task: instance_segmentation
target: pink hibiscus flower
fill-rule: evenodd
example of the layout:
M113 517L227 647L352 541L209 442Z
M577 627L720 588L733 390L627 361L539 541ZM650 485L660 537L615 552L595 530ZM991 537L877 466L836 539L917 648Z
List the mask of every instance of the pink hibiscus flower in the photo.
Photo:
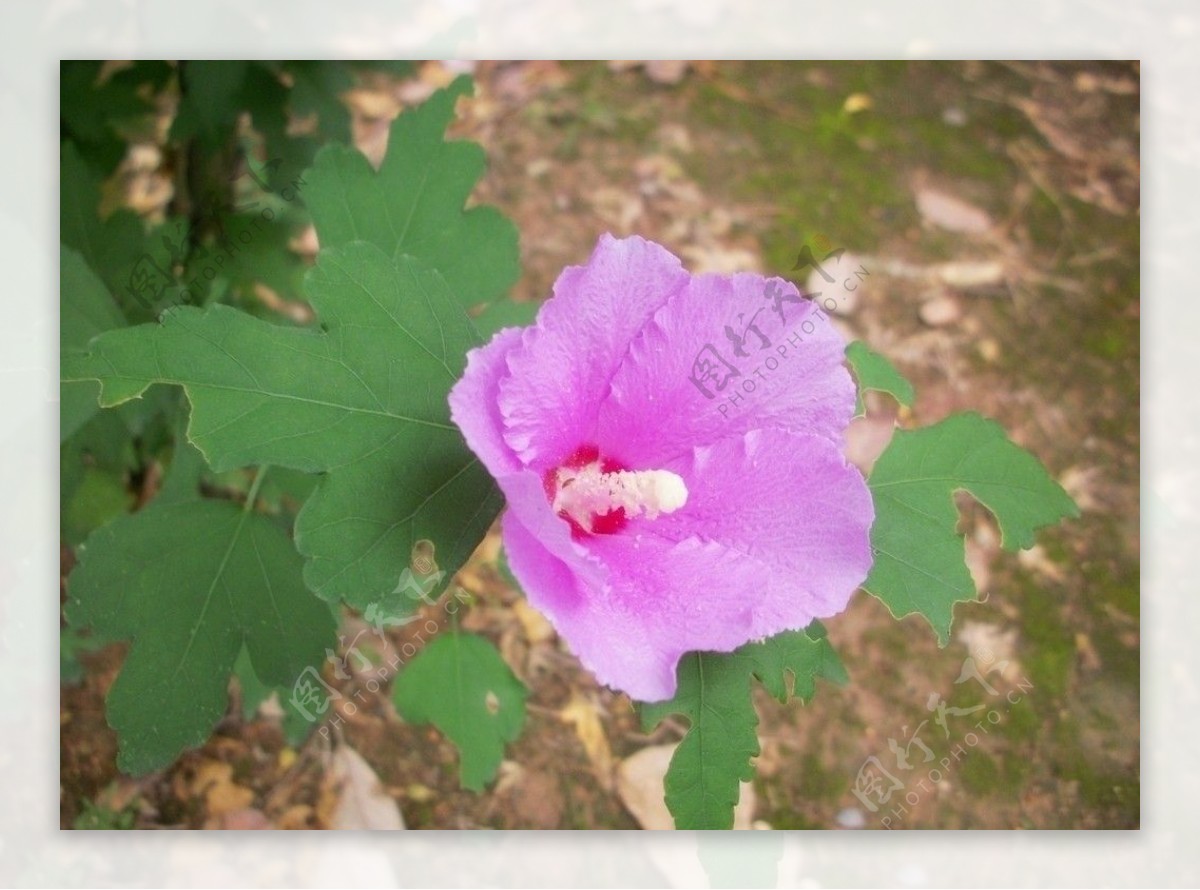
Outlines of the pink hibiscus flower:
M466 372L449 395L452 417L508 499L502 534L511 570L530 599L598 680L643 702L668 699L675 693L677 662L688 651L726 651L842 611L870 568L873 503L863 478L842 455L843 434L854 412L855 387L843 363L844 342L816 306L787 281L748 274L690 276L671 252L640 237L618 239L605 235L586 265L564 269L531 328L502 330L485 346L470 353Z

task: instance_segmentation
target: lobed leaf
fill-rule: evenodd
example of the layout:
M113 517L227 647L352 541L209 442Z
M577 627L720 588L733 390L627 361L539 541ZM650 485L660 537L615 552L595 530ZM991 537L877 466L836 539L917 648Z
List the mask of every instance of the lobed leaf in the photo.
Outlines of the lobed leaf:
M322 247L337 247L358 239L368 241L392 257L414 256L441 272L453 293L468 307L493 300L505 292L518 277L517 233L513 224L492 207L462 208L484 168L484 153L478 145L463 141L445 143L441 135L453 117L456 98L471 92L471 79L462 76L416 108L404 112L391 125L387 152L377 173L358 150L333 143L318 152L304 192Z
M307 665L321 665L336 629L331 611L308 592L301 577L302 562L285 531L268 518L225 501L198 499L193 484L201 466L197 455L185 448L172 469L173 482L151 506L133 515L121 517L95 532L79 550L80 561L69 577L68 619L74 627L89 626L100 635L133 642L107 700L107 717L121 739L117 765L126 773L141 774L171 763L183 750L203 743L228 707L228 682L240 653L245 649L256 675L269 685L290 686Z
M751 677L757 678L774 697L785 702L791 693L806 701L814 694L817 676L841 683L847 679L844 669L818 621L802 632L784 632L761 642L748 644L731 653L690 653L679 663L677 695L668 702L640 704L643 725L648 729L672 713L688 717L690 728L673 756L666 777L666 801L679 829L729 829L733 823L733 810L738 800L740 783L754 777L752 758L758 755L757 718L752 698Z
M910 382L902 376L886 357L872 350L863 341L854 341L847 346L845 353L858 384L856 399L856 416L865 413L862 393L868 390L882 391L892 395L900 405L911 408L915 398L915 392Z
M475 634L449 633L437 637L424 647L396 678L393 693L394 703L402 716L412 723L432 723L456 745L460 752L460 776L463 787L479 792L493 778L503 757L505 743L515 741L524 725L527 690L515 676L490 642Z
M60 130L69 137L87 159L105 173L111 172L125 156L127 145L121 134L121 127L148 119L154 110L154 104L147 94L159 91L171 77L172 68L166 61L136 61L103 77L106 62L92 60L65 60L60 63Z
M976 590L965 562L963 539L956 531L958 515L953 498L955 490L966 490L993 513L1000 527L1003 547L1012 551L1032 546L1036 529L1079 515L1077 506L1031 454L1010 442L1001 426L974 413L963 413L916 431L899 430L874 467L868 482L877 512L870 536L876 559L863 588L883 601L897 618L916 613L922 615L934 628L942 645L948 643L954 603L974 600Z
M69 248L60 247L60 356L85 352L92 337L107 330L123 327L125 320L104 284L88 266L81 254ZM60 388L60 440L64 441L88 422L100 410L97 403L98 387L93 382L64 382Z
M100 194L100 178L84 159L75 145L65 141L61 149L60 172L60 238L62 245L77 250L129 318L149 316L145 309L140 309L134 295L134 279L139 270L165 270L170 268L169 249L160 227L149 233L140 217L130 210L121 208L103 218L99 216Z
M260 462L327 474L296 520L296 545L309 559L304 576L315 593L363 609L394 591L418 540L434 541L440 567L450 574L465 561L498 511L502 501L490 477L467 448L450 420L446 395L463 370L466 351L478 342L473 327L438 275L405 256L395 264L373 245L357 243L322 252L306 286L324 329L279 327L219 304L203 310L183 306L166 312L162 323L109 332L93 340L91 353L64 359L67 379L99 380L105 407L136 398L153 382L182 385L193 407L188 434L217 472Z

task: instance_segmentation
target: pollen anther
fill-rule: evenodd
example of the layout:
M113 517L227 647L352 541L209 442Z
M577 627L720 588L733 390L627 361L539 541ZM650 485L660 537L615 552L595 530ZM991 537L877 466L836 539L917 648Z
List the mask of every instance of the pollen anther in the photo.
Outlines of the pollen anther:
M684 480L676 473L665 470L618 470L605 473L596 462L578 468L560 467L557 472L557 484L553 504L555 512L568 514L585 530L591 530L595 519L621 509L627 518L644 515L648 520L674 512L686 504L688 493Z

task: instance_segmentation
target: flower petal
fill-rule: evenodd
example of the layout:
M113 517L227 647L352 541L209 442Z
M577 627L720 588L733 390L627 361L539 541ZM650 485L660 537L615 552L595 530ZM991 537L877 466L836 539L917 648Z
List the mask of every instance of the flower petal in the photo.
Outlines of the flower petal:
M812 301L800 297L795 285L782 279L745 274L732 276L704 275L695 277L656 313L631 345L612 382L612 393L600 411L596 441L602 450L632 467L652 467L725 436L769 426L826 437L840 443L854 410L854 383L843 363L844 340ZM711 360L714 377L705 380L694 363L699 359ZM725 327L744 340L738 357ZM770 294L778 295L782 322Z
M602 587L608 577L604 567L589 557L586 549L573 539L569 524L555 513L547 499L541 478L535 472L527 470L497 479L508 506L507 513L513 513L525 529L539 541L544 549L563 562L589 587Z
M684 508L652 519L634 518L621 533L573 539L567 523L553 513L537 474L528 470L499 480L510 505L503 524L510 565L533 605L544 613L575 655L604 683L643 701L663 700L674 695L676 664L688 651L730 651L751 640L806 627L815 619L841 612L871 566L869 535L874 510L864 479L829 439L772 429L728 437L692 452L666 467L684 478L690 494Z
M620 534L593 538L588 549L611 569L610 585L599 598L593 591L589 622L602 613L604 622L596 628L588 626L592 636L579 641L564 633L569 644L602 681L640 701L661 701L675 695L676 669L679 659L689 651L730 652L754 637L755 614L760 591L771 584L771 566L711 541L690 538L674 543L656 535ZM612 654L613 638L622 634L642 641L640 659ZM647 661L654 669L648 673L641 669Z
M670 699L676 691L676 667L683 654L692 650L731 651L749 638L756 585L766 582L770 568L717 545L693 540L675 543L648 534L639 540L625 535L599 536L593 552L609 570L609 584L589 584L565 561L550 553L512 510L503 519L504 541L510 566L532 605L545 615L575 655L603 683L643 702ZM698 588L689 576L706 576L706 583Z
M875 515L871 495L859 470L848 464L836 445L824 437L794 434L780 429L766 429L726 438L710 446L695 449L691 455L669 467L686 481L690 494L684 508L654 520L634 519L626 533L652 528L654 534L681 541L698 536L771 566L773 582L755 595L751 639L806 626L811 620L840 613L873 564L869 533ZM676 582L683 585L699 583L684 576Z
M522 467L516 456L503 437L502 420L497 402L499 382L508 373L506 363L507 355L521 342L521 328L506 328L497 332L489 343L468 353L466 371L450 391L449 402L453 422L458 426L471 450L477 455L494 478L520 471Z
M787 281L753 275L689 277L674 255L645 239L602 237L587 265L564 270L533 328L503 331L470 357L465 375L451 393L452 417L499 483L509 504L502 523L509 563L533 606L543 611L571 649L601 682L648 702L674 695L678 659L688 651L729 651L750 642L842 611L872 565L869 535L874 510L865 481L841 454L842 437L854 411L854 384L843 363L844 342L822 314ZM686 482L688 501L671 513L633 517L613 534L581 534L555 513L544 488L545 473L587 445L621 467L670 471Z
M594 591L583 590L579 577L568 565L546 549L510 510L502 519L504 544L510 569L522 587L531 605L545 615L572 651L600 682L628 692L636 698L658 694L665 688L673 688L675 661L652 644L638 616L598 606Z
M663 247L636 236L621 240L604 235L586 265L566 268L555 283L554 296L541 307L535 325L526 330L520 346L507 357L510 375L500 383L499 406L504 417L507 442L526 464L542 470L559 462L594 435L597 414L631 341L659 308L689 280L678 259Z

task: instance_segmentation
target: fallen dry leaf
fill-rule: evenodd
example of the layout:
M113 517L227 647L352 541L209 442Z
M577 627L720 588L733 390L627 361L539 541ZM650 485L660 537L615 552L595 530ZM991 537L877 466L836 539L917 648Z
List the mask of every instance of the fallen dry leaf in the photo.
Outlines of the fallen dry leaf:
M977 593L985 601L991 577L991 566L1000 549L1000 544L997 534L989 522L981 522L976 525L975 532L964 539L965 562L973 580Z
M1059 480L1060 484L1068 494L1076 503L1081 511L1090 511L1101 507L1100 491L1102 486L1100 469L1094 466L1090 467L1076 465L1067 469Z
M274 827L270 820L259 810L252 808L246 808L230 812L221 817L214 827L221 830L272 830Z
M684 60L652 60L646 61L624 60L612 60L607 63L610 70L617 73L641 67L649 79L657 84L672 85L679 83L685 75L689 66L689 62Z
M848 114L854 114L869 109L873 107L873 100L868 94L862 93L851 93L845 100L843 104L843 111Z
M960 305L954 298L946 296L937 296L922 303L919 309L919 316L922 322L931 327L939 327L951 324L960 319L962 313Z
M568 704L558 712L560 719L572 726L584 749L598 782L605 791L611 791L613 784L613 755L600 718L600 712L597 703L575 692Z
M1063 569L1049 558L1044 548L1039 544L1021 551L1017 555L1018 561L1024 568L1032 570L1043 577L1056 583L1063 583L1066 579L1066 574Z
M717 244L698 244L683 248L682 255L688 260L694 274L714 273L721 274L729 274L739 272L756 272L760 270L761 264L758 255L746 249L736 248L726 248Z
M992 287L1002 283L1005 278L1005 268L1002 263L995 261L953 261L936 265L936 273L942 282L957 289L964 290Z
M330 756L326 779L331 782L338 799L329 818L329 828L336 830L403 830L405 826L398 805L383 789L377 775L358 752L343 743Z
M1096 671L1102 669L1102 661L1089 635L1078 631L1075 635L1075 645L1080 658L1081 666L1088 671Z
M512 603L512 608L521 626L527 641L532 645L547 642L554 637L554 630L546 618L539 612L531 607L522 599L517 599Z
M992 228L992 220L986 212L952 195L930 188L919 188L916 194L916 200L918 211L925 220L932 224L951 231L969 234L983 234Z
M558 780L552 775L541 770L527 769L511 761L504 761L501 766L499 779L494 790L497 800L501 800L506 811L519 827L537 829L556 829L561 827L565 804Z
M665 803L664 777L677 745L669 744L644 748L622 761L618 767L616 785L618 797L644 830L674 830L674 821ZM740 798L734 813L734 830L751 830L755 803L755 793L752 783L742 782L740 792Z
M644 62L644 68L647 75L653 82L661 84L671 85L679 83L687 73L689 62L682 60L653 60Z
M634 229L634 224L643 216L644 206L641 198L637 195L612 186L604 186L592 191L588 196L588 200L601 220L612 227L619 233L624 234L631 233Z
M1023 669L1016 656L1017 644L1017 632L1015 628L1005 630L997 624L968 620L964 620L955 631L955 638L966 647L981 674L988 675L996 671L1006 682L1017 683L1023 675Z
M305 804L295 804L286 809L278 816L277 825L279 829L288 830L307 830L314 827L313 819L314 813L312 806Z
M846 432L846 447L845 451L847 460L864 473L868 473L887 447L895 432L895 415L869 415L853 418Z
M837 315L845 316L853 313L862 298L864 289L869 289L871 285L869 277L871 270L862 257L845 251L833 262L822 260L820 268L813 268L806 281L804 293L815 296L820 295L822 305ZM826 275L835 279L831 282L826 279Z
M400 113L401 108L399 100L395 95L382 90L370 89L359 87L348 91L342 95L342 99L352 113L368 119L377 120L382 119L390 121Z
M219 817L251 806L255 796L253 790L232 782L233 768L229 763L211 760L205 760L199 765L190 784L190 790L193 796L204 798L207 813L211 817Z

